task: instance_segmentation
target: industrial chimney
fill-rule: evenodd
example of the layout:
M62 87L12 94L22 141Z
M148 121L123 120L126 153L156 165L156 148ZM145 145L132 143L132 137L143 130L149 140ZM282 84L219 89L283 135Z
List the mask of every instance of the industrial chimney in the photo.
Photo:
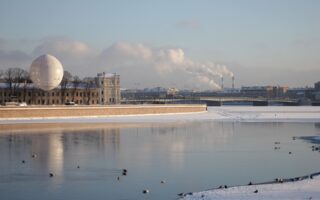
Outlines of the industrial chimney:
M235 88L235 79L233 75L232 77L232 88L233 92Z
M223 92L224 88L224 78L225 77L221 76L221 89Z

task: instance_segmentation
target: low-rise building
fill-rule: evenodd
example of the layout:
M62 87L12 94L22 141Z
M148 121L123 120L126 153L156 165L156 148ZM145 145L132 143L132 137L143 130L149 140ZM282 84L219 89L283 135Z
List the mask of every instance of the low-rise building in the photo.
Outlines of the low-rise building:
M16 84L16 88L13 89L8 83L0 83L0 105L4 105L8 102L19 102L17 103L25 102L29 105L61 105L65 104L72 103L83 105L95 105L118 104L120 103L121 96L120 91L120 79L119 75L113 74L107 74L103 73L96 76L95 81L89 82L80 82L79 84L69 83L64 86L59 86L59 87L49 91L44 91L35 87L33 83L28 83Z
M271 98L284 97L286 96L288 91L288 87L286 86L252 86L250 87L243 87L241 88L241 92L242 96L253 97L260 97Z
M320 91L320 81L319 81L315 83L314 86L315 91Z

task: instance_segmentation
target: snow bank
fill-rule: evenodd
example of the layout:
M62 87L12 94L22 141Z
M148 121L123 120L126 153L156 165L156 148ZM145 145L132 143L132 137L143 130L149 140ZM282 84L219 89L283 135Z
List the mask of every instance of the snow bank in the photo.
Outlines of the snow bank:
M231 200L249 200L262 199L260 200L269 199L291 199L289 200L298 199L320 199L320 176L314 176L312 180L310 178L300 181L273 184L257 185L243 186L233 187L225 189L218 189L207 191L193 193L192 195L188 195L181 199L185 200L208 200L212 199Z

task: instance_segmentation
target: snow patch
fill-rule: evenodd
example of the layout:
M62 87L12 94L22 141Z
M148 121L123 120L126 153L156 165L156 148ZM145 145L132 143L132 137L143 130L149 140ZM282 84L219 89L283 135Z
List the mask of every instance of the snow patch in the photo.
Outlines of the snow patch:
M217 189L206 191L193 193L192 195L188 195L181 199L186 200L209 200L213 199L228 200L254 200L258 199L262 200L267 199L282 199L294 200L297 199L320 199L320 176L316 176L312 179L310 178L300 181L281 183L271 184L257 185L243 186L233 187L225 189Z

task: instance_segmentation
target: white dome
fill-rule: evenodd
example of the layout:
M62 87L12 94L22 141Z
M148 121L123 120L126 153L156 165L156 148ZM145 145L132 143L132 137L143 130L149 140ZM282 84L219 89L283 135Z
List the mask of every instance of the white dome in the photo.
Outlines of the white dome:
M33 61L30 68L30 75L31 79L35 85L37 87L43 90L48 91L58 87L63 77L64 70L63 69L62 65L59 60L55 57L51 55L47 54L40 56Z

